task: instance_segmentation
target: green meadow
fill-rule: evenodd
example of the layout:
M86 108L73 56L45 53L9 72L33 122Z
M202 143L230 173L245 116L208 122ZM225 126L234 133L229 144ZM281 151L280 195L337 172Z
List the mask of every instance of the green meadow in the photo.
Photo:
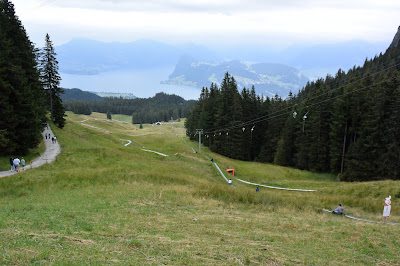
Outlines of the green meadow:
M0 264L155 264L255 265L259 264L288 265L296 264L369 265L383 264L392 265L400 264L400 226L352 220L321 211L320 208L334 209L341 202L346 214L381 222L385 197L392 195L392 214L388 221L400 224L400 182L391 180L378 182L348 183L338 182L334 175L309 172L267 164L237 161L215 154L202 146L202 153L195 153L182 139L197 150L198 143L190 142L184 134L183 122L165 124L161 126L143 125L143 129L129 123L130 116L113 115L113 120L107 120L105 114L94 113L90 116L78 115L68 112L65 129L52 128L63 149L56 162L11 176L0 179ZM236 189L227 184L206 156L212 158L223 169L235 168L235 177L259 184L291 188L315 189L317 192L298 192L260 188L260 192L255 192L255 186L244 184L232 178ZM9 158L1 157L1 170L8 170ZM26 157L33 158L43 151L43 145ZM164 157L154 153L142 151L143 148L169 155ZM96 129L81 124L84 119L86 124L102 128ZM127 147L122 139L132 140Z

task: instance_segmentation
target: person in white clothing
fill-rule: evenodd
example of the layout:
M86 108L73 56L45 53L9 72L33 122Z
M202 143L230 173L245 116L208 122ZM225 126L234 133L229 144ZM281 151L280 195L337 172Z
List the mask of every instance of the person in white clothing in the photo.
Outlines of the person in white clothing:
M20 162L19 158L16 157L13 161L14 166L16 171L19 172L19 166Z
M232 183L232 180L230 178L228 182L231 186Z

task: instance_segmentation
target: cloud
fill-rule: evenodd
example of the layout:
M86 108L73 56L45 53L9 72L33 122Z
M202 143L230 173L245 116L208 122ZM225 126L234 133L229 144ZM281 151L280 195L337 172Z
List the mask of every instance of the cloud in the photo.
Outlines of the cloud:
M298 10L307 9L332 8L345 10L354 9L388 9L386 10L400 9L400 2L396 0L375 1L357 0L353 1L343 0L327 0L323 1L317 0L305 0L301 1L295 0L282 0L278 1L274 0L186 0L95 0L70 0L66 1L56 0L23 0L26 1L35 2L37 6L50 5L65 8L99 9L103 10L125 12L149 11L158 12L199 12L222 13L263 11L267 12L273 10L289 10L294 9ZM21 0L15 2L23 1Z
M302 1L288 0L275 1L243 0L121 0L70 0L66 1L42 0L14 0L17 11L34 42L41 42L48 31L57 44L79 37L86 37L104 41L132 41L142 38L147 38L170 42L193 42L205 44L210 43L223 45L240 42L265 43L273 43L284 45L300 41L317 43L326 42L336 42L357 39L372 41L391 40L399 24L400 1L347 1L341 0L329 1L306 0Z
M300 10L305 9L332 8L345 10L352 9L400 9L400 2L396 0L375 1L357 0L353 1L343 0L327 0L323 1L317 0L305 0L301 1L295 0L281 0L279 1L273 0L177 0L87 0L83 1L79 0L70 0L66 1L56 0L14 0L14 2L25 2L25 6L29 3L37 8L48 6L56 6L62 8L71 8L94 9L123 12L151 11L156 12L198 12L221 13L247 12L262 11L267 12L273 10L287 10L293 9Z

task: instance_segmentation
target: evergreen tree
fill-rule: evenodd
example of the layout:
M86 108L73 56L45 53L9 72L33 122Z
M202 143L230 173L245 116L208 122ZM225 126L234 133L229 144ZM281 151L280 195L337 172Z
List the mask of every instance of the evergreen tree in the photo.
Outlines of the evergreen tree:
M209 92L207 88L205 88L204 102L202 108L201 115L200 115L198 128L204 129L206 140L203 142L205 146L211 146L213 142L214 136L213 132L214 128L215 107L215 103L217 95L217 89L214 85L212 82Z
M330 89L328 85L321 79L315 82L315 88L311 97L316 99L309 102L315 105L309 108L310 112L305 122L309 137L311 141L308 141L310 150L309 155L309 162L308 169L315 171L324 172L329 171L330 167L329 162L329 149L330 115L330 101L323 101L328 98Z
M274 164L285 166L293 166L294 164L295 144L297 135L300 129L299 125L301 124L300 120L300 116L297 115L297 110L294 108L289 110L289 114L286 121L279 142L278 140L277 151L274 158ZM291 106L296 107L296 102L291 92L290 93L287 99L289 107Z
M330 169L332 173L338 173L342 174L344 169L344 156L347 151L350 144L351 138L349 134L349 127L351 126L351 122L349 101L349 97L339 97L333 102L331 112L332 117L332 121L330 125ZM340 94L349 92L349 88L344 88L339 91Z
M49 34L46 34L45 41L45 47L42 49L40 57L40 70L41 74L40 76L43 86L47 92L48 96L48 100L51 120L59 127L62 128L65 123L64 115L65 117L64 107L60 96L63 92L63 89L59 87L61 78L58 72L59 69L58 62L56 59L56 54L51 40Z
M216 116L214 128L218 130L218 135L215 140L213 150L216 149L222 154L226 156L231 157L232 146L232 138L229 137L230 131L231 126L235 124L235 119L240 119L241 114L239 114L240 110L236 108L239 107L234 105L239 103L236 97L238 93L236 81L234 79L229 73L226 73L224 78L221 84L220 91L220 95L216 102Z
M37 65L35 50L34 46L29 40L23 26L15 14L14 6L9 0L0 0L0 154L23 153L30 148L35 148L41 139L41 133L45 119L46 108L43 106L44 92L39 80L39 74L36 67Z
M386 89L385 90L384 117L383 125L384 131L382 141L382 146L385 150L382 151L381 158L381 162L378 167L379 176L383 178L388 177L399 180L400 178L400 142L398 138L400 134L400 88L399 71L395 71L388 77L388 81L381 86Z
M265 101L266 107L268 109L267 114L268 122L266 127L265 136L265 142L259 155L259 161L271 163L275 160L274 159L278 146L278 142L280 139L282 130L284 126L286 120L286 116L287 110L286 111L287 106L285 101L277 95L270 101Z

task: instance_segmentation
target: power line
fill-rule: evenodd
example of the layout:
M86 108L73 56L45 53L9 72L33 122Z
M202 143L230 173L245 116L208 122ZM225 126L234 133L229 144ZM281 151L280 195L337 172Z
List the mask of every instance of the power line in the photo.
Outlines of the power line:
M248 121L235 125L216 130L206 131L205 130L204 134L217 133L232 130L249 125L256 124L262 122L285 115L288 115L291 111L287 111L288 108L284 108L268 115L257 118L253 120ZM357 89L326 99L323 100L303 107L300 109L306 109L314 106L319 105L325 102L349 95L350 94L364 90L381 84L388 81L390 79L385 79L385 80ZM277 115L272 115L275 114Z
M38 4L30 9L26 10L23 12L22 13L24 14L32 12L44 7L55 2L56 1L58 0L45 0L38 3Z
M55 0L46 0L38 4L37 8L40 8L52 3L53 2L57 1Z
M278 117L284 114L288 114L287 110L289 109L292 110L298 104L295 104L281 109L269 114L244 122L235 125L229 126L215 130L211 129L205 130L205 134L221 132L222 131L227 131L235 129L246 125L258 123L269 120L267 119ZM321 97L325 95L346 87L354 83L359 82L367 78L369 73L374 76L383 72L394 68L400 65L400 62L379 71L373 73L369 72L361 78L358 79L321 94L309 99L305 99L308 101L314 100ZM332 98L326 99L320 102L301 108L302 109L314 106L314 105L318 104L334 99L341 97L340 95ZM359 88L358 90L354 90L350 92L343 95L342 96L361 90ZM280 113L282 112L286 112L276 116L270 116L276 114ZM362 89L369 88L370 86L367 86ZM371 85L371 86L381 84L380 83ZM396 60L400 58L400 57L397 57Z

